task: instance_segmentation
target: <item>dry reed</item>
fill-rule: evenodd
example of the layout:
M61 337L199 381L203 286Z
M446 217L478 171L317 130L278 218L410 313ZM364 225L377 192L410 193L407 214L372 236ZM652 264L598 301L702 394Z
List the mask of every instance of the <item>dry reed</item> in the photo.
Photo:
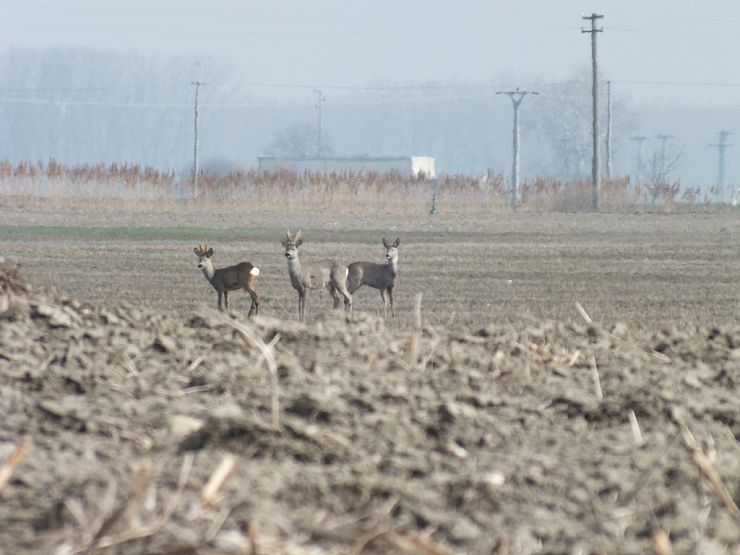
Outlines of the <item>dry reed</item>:
M242 170L220 175L204 172L198 175L198 191L195 195L193 176L132 164L91 164L68 166L51 159L46 163L0 161L0 206L74 208L149 210L154 203L159 208L171 209L195 205L247 211L385 213L429 213L435 193L438 212L471 213L509 210L506 179L500 174L490 172L483 176L445 175L435 179L403 175L398 172L341 172L323 173L280 170L260 173L254 170ZM706 203L711 192L702 194L699 188L684 188L678 182L650 186L630 183L626 178L604 180L600 202L602 209L617 212L632 211L640 206L659 206L662 211L675 209L679 203L690 204ZM559 211L590 210L590 182L584 180L562 181L547 177L537 177L522 183L520 210Z

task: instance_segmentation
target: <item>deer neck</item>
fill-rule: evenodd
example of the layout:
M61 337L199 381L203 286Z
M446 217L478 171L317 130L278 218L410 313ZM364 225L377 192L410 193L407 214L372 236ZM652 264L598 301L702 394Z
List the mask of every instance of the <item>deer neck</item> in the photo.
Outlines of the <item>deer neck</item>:
M213 278L215 274L215 270L213 265L211 261L207 260L208 261L204 262L201 269L204 275L210 282Z
M291 258L287 259L288 269L291 280L294 285L297 281L301 281L302 275L302 269L299 257Z
M300 272L301 266L300 261L298 257L294 257L296 258L288 258L287 261L288 267L290 272Z
M398 258L393 258L387 261L387 266L391 275L396 276L398 271Z

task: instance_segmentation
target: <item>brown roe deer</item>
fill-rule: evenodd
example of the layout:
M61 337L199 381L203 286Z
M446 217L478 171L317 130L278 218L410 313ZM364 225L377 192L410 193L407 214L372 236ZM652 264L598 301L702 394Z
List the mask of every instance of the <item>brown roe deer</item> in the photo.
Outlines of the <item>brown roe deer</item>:
M398 270L398 248L400 244L400 239L396 239L394 243L390 244L383 237L382 242L385 249L386 264L361 261L355 262L348 266L347 287L351 295L364 284L379 290L383 304L384 319L387 315L387 305L390 300L391 315L395 316L393 305L393 289Z
M205 245L199 246L193 249L198 259L198 266L202 271L204 275L218 293L218 308L222 311L222 296L226 310L229 310L228 291L243 289L247 291L251 298L251 303L248 315L249 318L253 314L259 314L259 297L255 290L256 277L261 273L258 268L249 262L241 262L233 266L215 269L212 262L213 250Z
M328 288L333 300L335 309L339 307L340 295L344 300L345 310L352 311L352 295L348 292L346 283L348 268L336 260L328 259L302 264L299 258L299 248L303 242L300 230L293 235L287 230L287 237L280 241L285 250L284 254L287 260L289 277L292 285L299 294L298 313L300 320L305 320L305 309L308 290Z

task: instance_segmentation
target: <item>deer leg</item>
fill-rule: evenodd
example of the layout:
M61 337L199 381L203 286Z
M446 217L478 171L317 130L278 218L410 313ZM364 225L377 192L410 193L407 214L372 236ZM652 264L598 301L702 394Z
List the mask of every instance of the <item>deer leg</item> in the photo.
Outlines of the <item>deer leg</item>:
M230 310L229 309L228 290L226 289L224 289L223 294L224 298L224 302L226 311Z
M248 286L247 291L251 298L251 303L249 312L247 317L251 317L253 311L257 316L259 313L259 297L254 289Z
M329 286L328 287L329 291L333 299L333 309L337 309L339 307L340 301L340 297L337 291L337 288L331 285Z
M393 285L391 285L387 287L387 292L390 303L391 313L392 317L395 317L394 309L393 304Z
M344 300L345 311L350 312L352 311L352 296L349 292L346 286L342 288L341 287L340 292Z
M385 289L380 288L380 294L383 304L384 320L387 316L387 302L386 293Z
M299 320L304 321L305 319L305 301L306 293L304 290L303 292L299 292Z
M221 291L217 291L218 299L218 307L219 311L222 311L222 293Z

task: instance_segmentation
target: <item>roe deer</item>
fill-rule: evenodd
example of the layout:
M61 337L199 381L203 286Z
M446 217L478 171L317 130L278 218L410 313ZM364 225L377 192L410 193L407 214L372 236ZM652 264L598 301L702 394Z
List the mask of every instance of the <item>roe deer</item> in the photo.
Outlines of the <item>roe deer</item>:
M280 241L285 250L285 256L287 260L289 277L292 285L297 291L299 296L298 313L300 320L305 320L305 310L307 291L313 289L328 289L332 296L335 309L339 307L340 295L344 300L345 310L352 311L352 298L346 287L347 267L335 260L326 259L309 263L302 265L299 259L298 247L303 243L300 230L294 234L287 232L287 237Z
M348 289L351 295L364 284L379 290L383 304L384 318L387 316L387 305L390 300L391 315L395 316L393 305L393 293L394 283L398 270L398 247L401 239L396 239L394 243L389 245L384 237L382 241L385 248L386 264L381 264L361 261L352 263L348 267L348 276L347 283Z
M261 273L258 268L249 262L241 262L233 266L215 269L212 262L213 250L205 245L199 246L193 249L198 259L198 266L217 292L218 296L218 308L222 311L222 296L227 311L229 308L228 291L244 289L250 294L251 302L248 318L254 313L259 315L259 297L254 288L257 276Z

